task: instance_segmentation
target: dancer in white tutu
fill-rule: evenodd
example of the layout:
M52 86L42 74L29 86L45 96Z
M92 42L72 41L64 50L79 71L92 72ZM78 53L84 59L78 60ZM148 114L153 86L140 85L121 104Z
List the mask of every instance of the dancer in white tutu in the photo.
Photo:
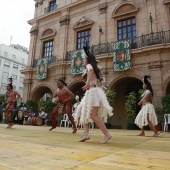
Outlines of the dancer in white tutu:
M147 125L151 128L150 129L154 131L154 133L153 137L157 137L159 134L157 130L155 129L155 125L157 125L158 124L157 119L153 105L151 103L152 98L153 94L152 86L148 80L148 78L150 78L151 77L146 75L144 76L143 85L143 89L145 90L142 96L142 98L138 104L138 105L142 107L135 120L135 124L137 124L141 129L141 134L140 132L139 136L145 136L144 130L144 126L148 126Z
M108 131L104 123L104 122L108 122L107 121L108 116L112 116L113 115L112 111L112 107L110 106L108 102L105 94L102 88L98 86L101 80L100 71L98 67L97 68L97 63L94 55L89 52L86 46L84 48L86 54L85 58L84 63L86 67L87 79L85 86L82 87L83 90L86 91L84 96L77 108L75 116L75 119L77 122L80 116L80 123L83 124L84 129L84 133L82 137L79 141L79 142L83 142L90 139L88 122L89 123L94 121L99 128L100 128L104 135L104 139L99 143L105 144L110 138L111 140L111 136Z

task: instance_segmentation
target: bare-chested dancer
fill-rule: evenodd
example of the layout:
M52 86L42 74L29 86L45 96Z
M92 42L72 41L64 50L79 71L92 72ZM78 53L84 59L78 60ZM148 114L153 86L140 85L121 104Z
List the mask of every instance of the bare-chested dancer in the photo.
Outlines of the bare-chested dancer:
M12 84L8 84L7 87L6 98L4 99L6 99L8 103L6 107L6 115L8 120L8 124L7 128L11 128L13 125L12 112L15 108L17 104L17 100L20 98L20 94L16 91L13 90L13 88Z
M72 115L72 111L70 101L73 97L74 99L74 95L66 86L68 85L62 80L58 80L57 83L58 88L54 95L55 98L57 98L55 102L57 103L57 105L53 110L51 114L52 126L52 128L48 130L50 130L50 131L55 128L56 128L57 124L56 118L56 114L59 114L59 110L62 103L64 107L64 109L66 112L71 122L73 127L73 132L71 133L76 133L77 131L76 125L75 124L74 119Z

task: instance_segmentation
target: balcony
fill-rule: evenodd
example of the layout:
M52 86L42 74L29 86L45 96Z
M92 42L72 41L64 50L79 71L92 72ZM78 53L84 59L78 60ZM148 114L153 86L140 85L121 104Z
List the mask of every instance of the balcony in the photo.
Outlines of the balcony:
M137 37L133 37L130 39L131 45L131 49L135 49L149 46L161 44L165 44L170 43L170 30L167 31L153 32L149 34L144 35ZM108 53L113 53L113 43L115 42L110 42L112 43L105 43L96 45L92 45L90 48L91 52L95 55L107 54ZM65 61L70 61L71 59L71 53L72 51L66 53Z
M47 64L49 65L50 64L56 62L56 56L50 56L46 57L41 57L43 58L47 58L48 62ZM37 61L40 59L36 59L34 60L33 61L33 66L31 67L36 68L37 64Z

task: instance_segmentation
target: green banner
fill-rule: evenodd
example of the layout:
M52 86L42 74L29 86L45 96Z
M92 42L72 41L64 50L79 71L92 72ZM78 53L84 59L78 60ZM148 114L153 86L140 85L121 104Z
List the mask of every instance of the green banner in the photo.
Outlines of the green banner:
M126 70L131 69L131 60L130 45L130 40L120 40L122 41L118 41L114 43L113 44L113 63L114 67L113 70L116 71L122 71Z
M71 62L71 74L82 74L84 69L85 69L84 63L85 53L83 49L75 51L74 50L71 54L72 57Z
M37 61L36 72L36 78L37 80L44 79L47 77L47 65L48 61L47 58L42 58Z

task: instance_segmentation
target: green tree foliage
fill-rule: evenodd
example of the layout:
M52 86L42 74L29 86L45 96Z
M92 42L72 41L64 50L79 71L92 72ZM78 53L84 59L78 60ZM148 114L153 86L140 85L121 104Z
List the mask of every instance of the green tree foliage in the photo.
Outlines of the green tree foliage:
M137 107L136 103L137 103L136 95L134 91L130 92L128 96L126 96L125 108L126 112L126 119L129 124L134 124L135 119L136 117Z
M46 100L42 99L39 101L38 109L40 109L42 106L44 110L48 115L50 115L53 109L56 105L56 104L51 101L53 100L44 101Z
M36 103L32 100L27 100L26 102L26 106L29 111L30 106L31 107L32 107L34 112L37 113L37 107Z
M167 95L161 98L161 102L163 107L163 114L170 114L170 94Z
M114 109L114 101L116 96L116 92L114 88L113 90L108 90L106 93L107 99L111 107L112 106Z
M0 94L0 102L2 102L3 103L5 99L5 95L4 94Z

